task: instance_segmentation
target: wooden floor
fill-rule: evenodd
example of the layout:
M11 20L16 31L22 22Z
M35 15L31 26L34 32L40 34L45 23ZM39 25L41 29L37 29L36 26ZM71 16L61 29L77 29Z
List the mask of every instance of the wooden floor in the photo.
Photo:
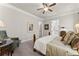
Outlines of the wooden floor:
M34 52L33 49L33 44L32 40L30 40L26 42L20 44L20 47L15 50L13 56L43 56L37 52Z

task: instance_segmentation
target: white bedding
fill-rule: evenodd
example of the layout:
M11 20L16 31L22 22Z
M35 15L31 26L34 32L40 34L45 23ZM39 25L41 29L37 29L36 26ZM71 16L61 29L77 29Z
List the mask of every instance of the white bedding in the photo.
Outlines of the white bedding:
M70 55L69 56L75 55L79 55L77 51L72 49L69 45L64 45L64 43L59 40L55 40L50 43L47 43L51 46L52 50L53 53L52 54L56 56L58 55L59 56L63 55L64 56L68 55L66 56Z
M46 55L46 45L56 37L58 36L56 35L50 35L52 36L48 36L37 39L35 43L34 48L43 54Z

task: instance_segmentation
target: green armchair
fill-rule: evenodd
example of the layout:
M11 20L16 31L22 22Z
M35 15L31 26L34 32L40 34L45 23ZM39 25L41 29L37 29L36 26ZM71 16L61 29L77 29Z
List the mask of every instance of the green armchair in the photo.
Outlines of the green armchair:
M4 30L0 31L0 40L8 39L11 38L9 39L13 40L13 47L14 49L18 47L19 47L20 41L18 37L16 37L12 38L8 37L6 32L7 31Z
M5 30L1 30L3 31L0 31L0 40L8 39L9 37L8 38L7 34Z

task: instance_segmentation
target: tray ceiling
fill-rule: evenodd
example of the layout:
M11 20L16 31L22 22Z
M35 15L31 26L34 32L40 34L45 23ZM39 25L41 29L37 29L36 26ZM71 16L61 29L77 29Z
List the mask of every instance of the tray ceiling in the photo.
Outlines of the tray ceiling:
M49 12L49 11L44 14L42 14L42 11L38 11L37 9L44 6L42 6L42 3L10 3L10 5L15 6L15 7L20 9L26 12L28 12L34 15L44 19L51 19L55 17L57 17L64 14L71 12L75 12L77 10L78 12L79 8L79 3L58 3L54 6L53 7L53 12ZM50 4L51 4L51 3L50 2Z

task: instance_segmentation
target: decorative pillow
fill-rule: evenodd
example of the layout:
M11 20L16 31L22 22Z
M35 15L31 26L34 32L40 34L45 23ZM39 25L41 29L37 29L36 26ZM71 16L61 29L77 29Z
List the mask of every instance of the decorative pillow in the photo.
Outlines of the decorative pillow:
M77 35L71 42L71 47L74 48L77 44L79 41L79 37Z
M79 33L75 34L79 37Z
M66 35L64 39L64 44L69 44L74 37L75 35L75 33L71 31L69 31Z
M71 32L73 33L70 33L70 36L66 43L69 44L70 44L70 43L75 37L76 36L75 33Z
M74 49L75 48L79 49L79 39L76 44L74 45Z
M61 41L63 41L63 40L66 35L66 31L60 31L60 37L62 37Z
M64 38L65 39L63 39L66 43L67 41L68 40L70 36L70 32L68 32Z

